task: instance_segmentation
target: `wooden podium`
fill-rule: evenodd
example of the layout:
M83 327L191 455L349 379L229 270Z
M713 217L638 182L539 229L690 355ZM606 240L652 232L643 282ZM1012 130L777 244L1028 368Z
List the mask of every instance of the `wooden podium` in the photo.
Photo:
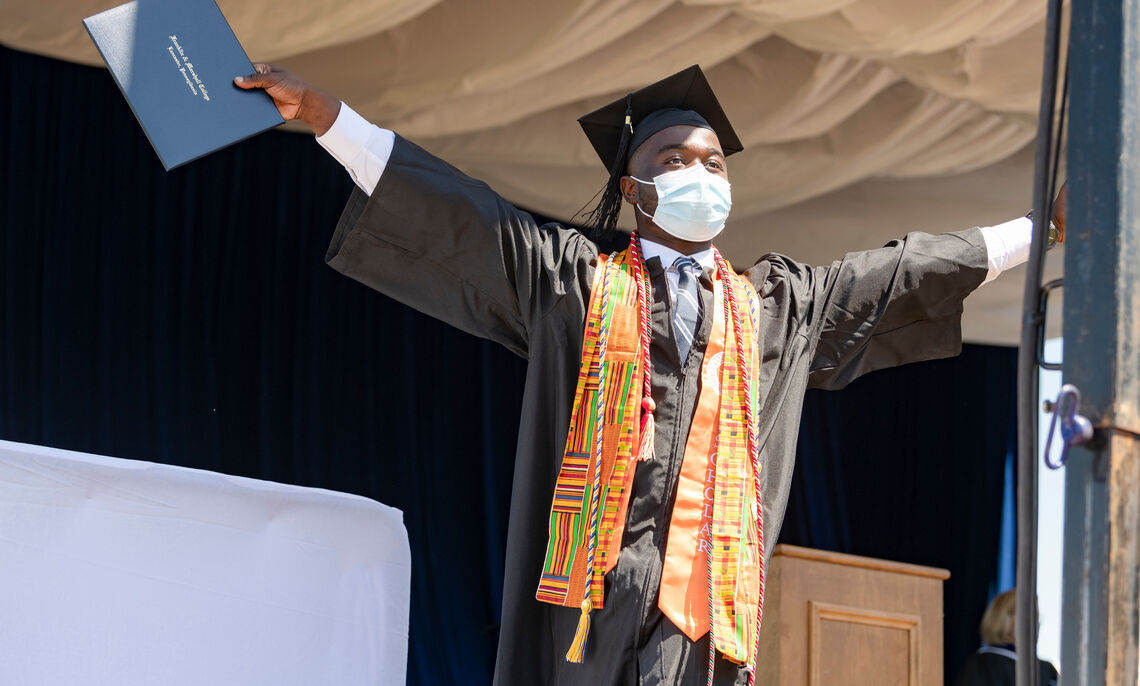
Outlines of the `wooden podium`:
M950 576L946 570L784 545L776 546L767 575L765 608L758 659L757 684L768 686L943 686L943 619L942 582Z

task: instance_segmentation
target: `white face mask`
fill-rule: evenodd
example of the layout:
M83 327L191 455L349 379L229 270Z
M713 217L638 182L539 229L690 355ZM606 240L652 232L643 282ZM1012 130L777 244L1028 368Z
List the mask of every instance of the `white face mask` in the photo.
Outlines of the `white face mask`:
M658 199L657 207L652 217L637 205L639 211L668 233L680 239L693 242L709 241L722 231L731 208L731 194L729 182L722 177L712 173L698 163L682 169L665 173L654 177L652 183L656 188ZM631 176L640 183L651 183Z

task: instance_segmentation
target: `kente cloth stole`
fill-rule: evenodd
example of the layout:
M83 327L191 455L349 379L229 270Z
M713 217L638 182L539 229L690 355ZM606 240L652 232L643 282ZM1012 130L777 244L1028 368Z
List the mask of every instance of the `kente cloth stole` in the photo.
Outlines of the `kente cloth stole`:
M636 361L639 352L638 311L638 285L632 275L626 251L611 259L599 256L586 323L581 363L565 450L551 505L548 546L536 598L543 602L576 607L583 601L588 585L593 608L604 607L602 576L616 563L625 519L627 481L639 436L642 372ZM591 502L596 498L600 510L592 569L587 571L591 533ZM602 456L597 490L595 483L598 430L602 426ZM599 380L603 386L603 395L599 402ZM598 425L599 408L605 421ZM609 298L602 296L608 286Z
M713 330L703 361L701 391L685 451L663 569L660 604L664 613L695 642L712 627L712 647L736 662L754 665L763 590L763 540L755 431L758 298L753 287L716 254L718 268L714 278ZM634 464L643 440L652 441L652 400L643 403L641 390L648 370L648 300L651 296L636 234L629 249L611 258L599 257L586 322L581 363L568 436L551 508L548 545L536 599L545 602L582 609L582 618L567 660L582 662L591 610L603 608L603 577L618 561ZM643 413L650 416L649 427L642 436Z

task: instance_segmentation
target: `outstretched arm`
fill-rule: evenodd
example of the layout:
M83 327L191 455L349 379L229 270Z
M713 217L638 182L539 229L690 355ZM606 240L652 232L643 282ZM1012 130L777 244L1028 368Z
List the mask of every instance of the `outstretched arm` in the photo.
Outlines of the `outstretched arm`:
M285 119L300 119L318 135L318 142L347 168L360 190L351 196L331 241L326 261L335 269L399 301L475 335L495 340L522 356L527 355L532 327L555 309L576 327L581 326L596 250L581 234L553 225L539 227L528 213L520 211L488 187L393 133L371 125L345 105L291 73L268 64L256 64L256 73L234 79L239 88L265 88Z
M866 372L906 363L955 355L960 351L960 319L964 300L975 288L1028 258L1032 222L1024 218L1001 225L941 235L914 233L876 250L853 253L827 267L811 268L780 257L770 257L761 273L768 288L788 299L812 357L810 383L815 387L840 388ZM1064 239L1065 190L1063 186L1053 207L1058 243Z

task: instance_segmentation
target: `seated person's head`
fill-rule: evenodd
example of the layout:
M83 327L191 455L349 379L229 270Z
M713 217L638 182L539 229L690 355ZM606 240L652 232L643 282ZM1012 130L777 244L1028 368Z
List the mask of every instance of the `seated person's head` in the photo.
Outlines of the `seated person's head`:
M1016 589L1010 589L994 597L983 615L980 626L981 642L991 645L1011 645L1015 643L1016 599ZM1040 616L1036 618L1040 626Z

